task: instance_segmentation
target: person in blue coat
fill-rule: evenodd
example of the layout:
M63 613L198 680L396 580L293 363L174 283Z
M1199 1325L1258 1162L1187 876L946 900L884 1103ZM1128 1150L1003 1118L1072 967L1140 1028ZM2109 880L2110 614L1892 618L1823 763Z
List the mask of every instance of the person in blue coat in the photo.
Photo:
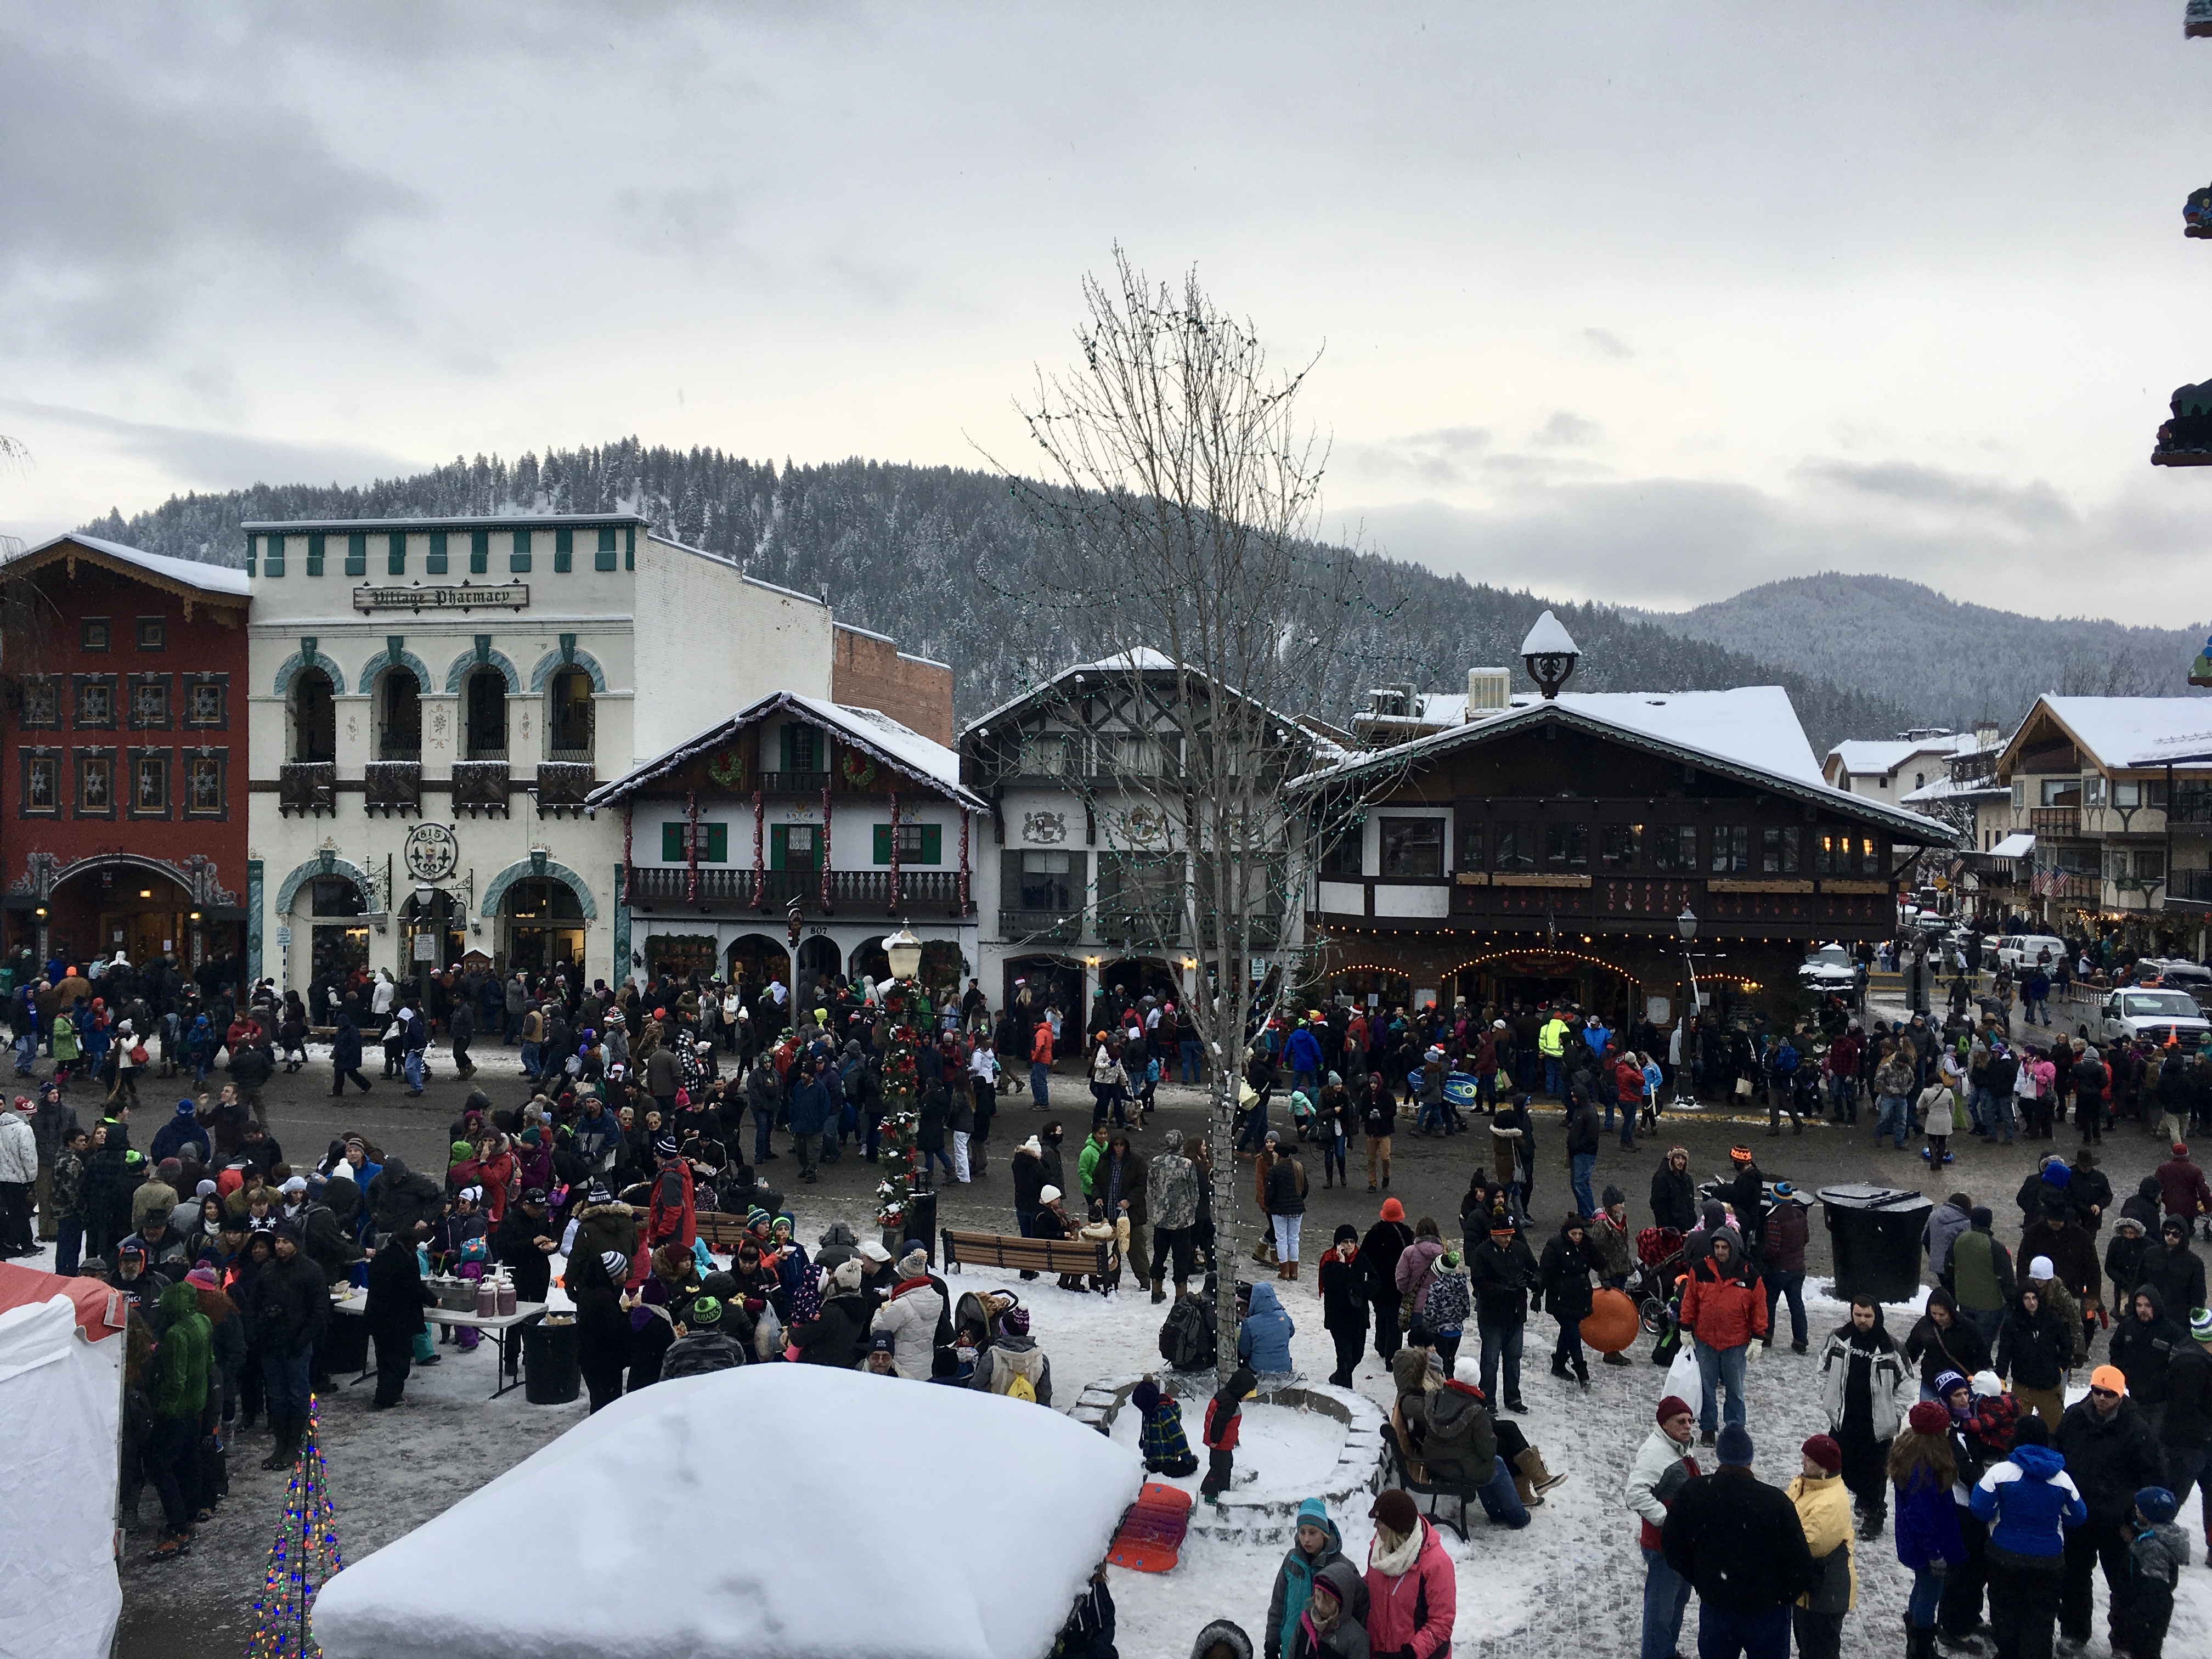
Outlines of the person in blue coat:
M1946 1572L1966 1560L1966 1552L1952 1492L1958 1472L1949 1438L1949 1417L1946 1407L1936 1401L1922 1401L1907 1414L1907 1431L1896 1436L1888 1458L1888 1473L1894 1489L1897 1557L1915 1576L1907 1609L1908 1659L1936 1659L1936 1620Z
M335 1097L343 1095L349 1079L365 1094L371 1086L360 1070L362 1054L362 1035L349 1012L342 1007L336 1016L337 1022L332 1043L333 1087L330 1092Z
M158 1166L165 1159L179 1157L185 1146L197 1145L201 1163L205 1164L210 1157L209 1137L198 1121L193 1103L190 1099L179 1099L173 1116L154 1133L149 1154L150 1160Z
M1295 1369L1289 1344L1295 1329L1293 1320L1282 1309L1272 1283L1260 1282L1251 1287L1249 1310L1240 1327L1237 1342L1237 1358L1257 1374L1287 1373Z
M795 1139L795 1149L801 1164L800 1180L810 1184L817 1182L817 1166L823 1129L830 1124L832 1104L829 1091L810 1062L800 1062L806 1068L790 1087L787 1105L787 1122Z
M1310 1097L1316 1092L1316 1085L1322 1068L1322 1060L1320 1043L1312 1030L1302 1024L1292 1031L1285 1047L1285 1061L1291 1073L1293 1088L1302 1090Z
M2049 1432L2039 1416L2022 1415L2014 1425L2014 1444L2007 1460L1990 1465L1970 1492L1969 1508L1990 1528L1984 1549L1992 1637L1999 1653L2049 1654L2063 1583L2065 1531L2087 1521L2087 1505L2066 1469L2064 1457L2049 1444Z

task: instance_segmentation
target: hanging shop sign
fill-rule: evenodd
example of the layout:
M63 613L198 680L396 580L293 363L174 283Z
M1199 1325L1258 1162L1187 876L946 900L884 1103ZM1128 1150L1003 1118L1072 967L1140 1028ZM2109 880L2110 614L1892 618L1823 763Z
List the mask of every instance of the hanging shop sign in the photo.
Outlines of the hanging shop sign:
M363 586L353 589L353 607L364 613L388 611L447 610L465 611L480 609L524 610L529 604L529 584L520 582L475 586L465 580L459 584Z

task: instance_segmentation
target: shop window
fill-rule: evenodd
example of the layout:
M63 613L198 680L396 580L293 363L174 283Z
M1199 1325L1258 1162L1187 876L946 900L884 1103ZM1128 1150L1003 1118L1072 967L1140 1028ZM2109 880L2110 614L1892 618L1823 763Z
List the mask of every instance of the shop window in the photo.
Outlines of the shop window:
M19 722L26 729L58 729L60 726L60 683L56 677L49 675L28 675L19 682L20 697Z
M1383 817L1378 821L1382 851L1380 873L1385 877L1432 878L1443 876L1444 821L1439 817Z
M725 864L728 861L727 823L703 823L696 826L699 862ZM695 828L682 820L662 823L661 855L665 864L689 863L687 831Z
M942 829L937 824L902 822L896 825L881 824L873 826L873 863L883 866L890 864L894 835L896 839L898 860L902 866L937 865L942 862Z
M1547 869L1569 872L1585 871L1588 866L1588 830L1584 823L1578 822L1549 822L1543 826L1545 865Z
M167 675L133 675L127 677L128 724L134 730L167 730L171 726L170 681Z
M188 818L218 820L228 817L226 778L228 750L186 751L183 757L184 796L182 814Z
M1760 871L1767 874L1796 875L1800 869L1800 831L1796 826L1767 826L1761 830Z
M1494 826L1492 869L1504 872L1533 869L1535 863L1536 825L1522 823L1504 823Z
M82 729L112 729L116 725L116 681L112 675L73 675L74 726Z
M60 817L61 757L51 752L27 752L21 755L21 814L26 817Z
M114 758L112 751L79 751L76 757L76 817L82 818L112 819L114 816Z

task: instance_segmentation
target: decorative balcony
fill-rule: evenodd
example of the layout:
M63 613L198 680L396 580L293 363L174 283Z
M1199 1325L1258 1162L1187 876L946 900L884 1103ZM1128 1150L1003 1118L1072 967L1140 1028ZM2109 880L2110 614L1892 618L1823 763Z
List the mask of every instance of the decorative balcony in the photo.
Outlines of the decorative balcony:
M832 787L832 774L826 770L817 772L764 771L757 775L757 787L765 795L803 795L819 796L823 791Z
M418 760L386 760L368 762L364 768L364 805L368 813L391 816L420 815L422 799L422 763Z
M2196 906L2212 906L2212 869L2195 868L2174 868L2168 872L2165 896L2169 908L2177 903Z
M536 785L538 812L544 817L582 812L586 799L595 785L595 769L592 763L548 760L538 763Z
M747 867L702 865L696 872L683 866L632 866L629 880L630 904L641 907L691 904L701 909L743 909L781 916L797 898L804 915L840 915L851 919L902 916L916 920L957 919L963 916L957 873L936 870L902 870L895 904L889 869L830 872L829 878L830 906L823 906L823 878L817 871L787 870L762 872L760 903L755 906L755 872Z
M2081 836L2080 810L2077 805L2030 808L2028 814L2030 831L2039 838L2073 838Z
M335 815L336 764L331 762L295 762L281 764L279 770L279 816Z
M509 764L504 758L457 761L453 764L452 799L455 812L468 811L472 817L488 813L504 817L508 816Z
M999 938L1009 943L1073 943L1080 937L1085 920L1080 908L1066 912L1001 909L998 914Z

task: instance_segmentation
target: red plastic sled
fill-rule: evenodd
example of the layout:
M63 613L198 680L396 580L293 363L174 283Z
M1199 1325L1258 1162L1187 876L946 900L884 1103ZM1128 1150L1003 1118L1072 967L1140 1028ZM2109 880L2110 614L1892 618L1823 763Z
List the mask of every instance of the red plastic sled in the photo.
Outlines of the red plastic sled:
M1146 1481L1114 1537L1108 1560L1111 1565L1144 1572L1163 1572L1176 1567L1188 1528L1193 1501L1189 1495L1178 1488L1155 1481Z

